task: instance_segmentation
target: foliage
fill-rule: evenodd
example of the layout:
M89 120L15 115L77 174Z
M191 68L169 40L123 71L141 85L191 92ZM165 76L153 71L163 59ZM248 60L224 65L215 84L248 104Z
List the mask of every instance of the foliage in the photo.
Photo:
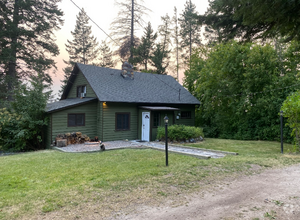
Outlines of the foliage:
M178 22L177 9L178 8L174 7L174 14L172 18L172 21L174 25L173 30L172 37L174 41L175 45L174 51L176 59L176 71L177 75L176 76L177 80L179 80L179 48L179 29Z
M39 77L31 77L31 87L32 88L28 89L25 84L21 85L19 89L15 91L14 101L10 103L10 108L4 108L0 109L0 146L6 151L25 151L42 149L44 148L43 141L43 130L45 125L47 125L48 120L46 117L44 112L46 105L47 100L51 92L42 93L45 88L42 77L38 76Z
M117 16L111 24L112 36L115 37L115 41L119 42L119 49L118 51L121 58L128 60L129 56L132 60L133 56L132 49L133 48L138 45L138 39L135 35L135 31L138 30L137 25L143 27L144 21L142 16L147 15L147 11L151 11L143 5L142 6L143 0L137 1L139 0L127 0L120 2L116 1L116 5L120 6L120 10Z
M294 0L290 1L282 0L251 0L253 1L239 0L214 0L210 2L210 7L204 16L199 16L200 24L205 25L219 31L221 39L226 41L231 39L238 38L249 41L258 38L263 39L272 38L280 36L284 37L286 42L294 39L298 41L300 40L299 30L300 24L298 17L298 12L300 8L300 2Z
M207 49L208 48L203 46L196 49L195 48L194 52L191 57L189 62L189 66L190 68L185 71L184 76L183 82L183 86L188 89L188 90L192 95L196 96L196 84L197 80L200 76L199 74L204 66L205 66L205 56L208 52Z
M168 139L170 139L172 141L183 141L188 140L192 138L199 138L200 136L204 137L203 130L202 128L190 126L178 125L175 124L175 125L168 126ZM157 139L164 139L165 137L165 128L163 127L158 127L157 132Z
M205 134L210 137L215 137L250 140L280 140L280 119L278 115L281 104L290 93L295 90L295 85L297 82L296 74L298 70L290 68L292 65L286 52L283 53L284 67L276 50L270 45L261 46L249 43L243 45L234 41L224 44L220 44L210 49L200 49L196 51L191 60L191 70L186 72L184 85L198 98L201 104L196 116L199 120L200 126L204 128ZM290 129L286 128L284 130L285 141L290 141L289 133Z
M160 74L168 74L166 73L166 69L168 66L168 62L166 61L169 57L168 58L168 53L171 51L166 51L163 46L164 45L158 44L156 44L155 49L151 57L151 63L155 68L155 73Z
M182 50L185 50L185 59L189 60L192 54L192 50L193 46L199 46L201 43L201 39L200 32L201 26L198 25L197 18L197 12L195 11L196 7L191 1L192 0L187 0L185 4L185 8L179 19L180 29L179 34L181 38L181 40L180 45Z
M147 70L148 68L148 63L150 59L153 49L154 43L157 37L157 33L152 33L154 32L153 30L150 22L148 22L148 26L144 28L144 34L142 37L141 42L137 48L132 48L133 58L128 60L130 61L129 62L133 64L139 64L144 65L144 69Z
M77 18L75 28L71 33L73 37L73 41L67 40L66 49L69 55L69 61L64 60L64 63L68 65L64 70L65 75L62 81L61 90L62 93L67 83L69 78L74 67L75 63L91 64L95 62L99 54L99 51L97 39L92 35L91 27L88 24L89 19L83 8L76 17Z
M53 81L47 71L56 66L52 57L59 55L59 49L55 42L53 31L59 29L58 25L62 23L62 18L63 12L59 9L57 4L61 0L54 0L50 1L38 0L25 1L17 0L1 0L0 5L0 68L4 74L5 83L4 83L7 93L5 97L6 98L11 101L12 99L14 88L21 80L27 80L30 76L39 74L43 76L44 80L48 82Z
M283 112L284 117L287 117L287 121L286 125L288 125L292 130L292 134L291 134L294 138L296 145L298 145L298 152L300 149L300 92L298 89L298 91L287 97L282 106L281 109Z
M108 46L105 41L102 41L102 42L99 48L99 60L101 62L96 65L103 67L114 67L115 65L115 61L113 59L113 54L109 47Z
M169 65L169 59L170 59L169 55L171 51L169 48L171 43L171 20L167 13L167 15L166 16L162 16L161 19L163 23L162 25L159 25L158 30L159 35L161 39L161 42L155 44L155 48L153 51L151 58L151 63L155 68L155 72L158 74L167 74L166 70Z

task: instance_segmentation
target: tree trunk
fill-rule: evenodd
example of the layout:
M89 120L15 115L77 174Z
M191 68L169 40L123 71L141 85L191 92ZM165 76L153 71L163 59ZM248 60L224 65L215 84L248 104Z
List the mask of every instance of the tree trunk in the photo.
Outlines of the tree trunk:
M14 85L16 81L16 56L17 52L16 50L17 46L17 42L19 17L18 18L19 10L19 0L15 0L13 16L13 27L11 37L10 35L11 41L11 45L10 58L8 66L7 80L8 90L8 98L7 96L8 101L13 101L13 97Z
M132 48L134 47L134 0L132 0L132 4L131 19L131 33L130 48L130 60L134 59L133 58Z

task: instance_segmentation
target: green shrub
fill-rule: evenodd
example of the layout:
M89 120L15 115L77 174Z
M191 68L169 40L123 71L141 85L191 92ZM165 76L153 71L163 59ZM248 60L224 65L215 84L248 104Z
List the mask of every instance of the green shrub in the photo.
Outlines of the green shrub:
M31 151L45 148L43 141L43 129L48 123L48 119L45 114L44 110L45 110L47 100L49 96L49 92L44 93L43 91L45 87L39 77L33 78L32 76L31 85L30 89L26 85L22 85L16 89L14 96L14 101L9 103L7 108L0 109L0 149L6 151Z
M292 138L293 136L294 138L295 147L296 145L299 151L300 149L300 90L298 91L293 93L289 96L287 98L283 103L281 109L283 112L283 116L286 117L287 117L287 121L286 125L290 127L292 131L291 134Z
M178 125L170 125L172 126L168 126L168 138L172 141L184 141L193 138L199 138L200 136L204 137L203 130L202 128L190 126ZM157 134L157 139L162 140L160 139L165 139L165 127L158 127Z

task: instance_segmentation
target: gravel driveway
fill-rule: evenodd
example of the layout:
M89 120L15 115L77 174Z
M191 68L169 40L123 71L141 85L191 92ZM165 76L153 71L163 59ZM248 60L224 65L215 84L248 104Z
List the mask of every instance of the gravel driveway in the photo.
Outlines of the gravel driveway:
M223 157L227 154L223 152L212 151L203 149L173 145L169 144L168 148L169 152L177 153L196 157L203 159L216 158L221 158ZM121 149L128 148L150 148L158 150L165 150L165 146L164 143L158 142L141 142L133 140L134 141L118 141L102 142L105 146L105 150ZM99 151L100 149L99 144L87 143L89 144L82 144L70 145L61 148L55 147L55 149L65 152L88 152Z

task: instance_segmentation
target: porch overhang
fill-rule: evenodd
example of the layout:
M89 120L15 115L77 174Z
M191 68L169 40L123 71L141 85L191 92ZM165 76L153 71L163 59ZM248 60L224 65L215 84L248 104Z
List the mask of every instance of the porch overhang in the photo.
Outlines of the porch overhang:
M140 109L142 109L154 111L181 111L179 110L181 109L172 107L160 106L139 106Z

